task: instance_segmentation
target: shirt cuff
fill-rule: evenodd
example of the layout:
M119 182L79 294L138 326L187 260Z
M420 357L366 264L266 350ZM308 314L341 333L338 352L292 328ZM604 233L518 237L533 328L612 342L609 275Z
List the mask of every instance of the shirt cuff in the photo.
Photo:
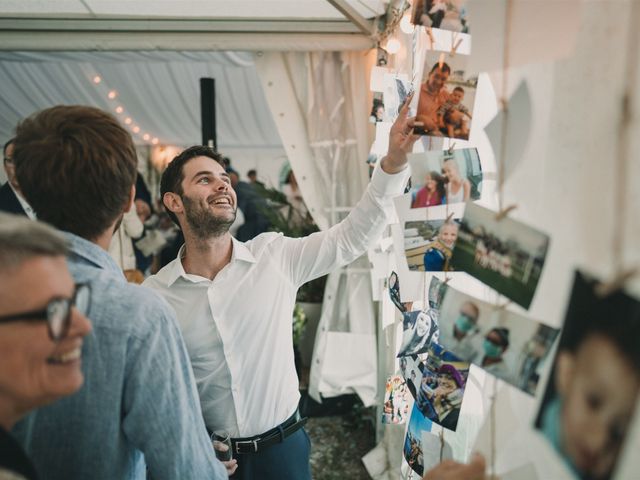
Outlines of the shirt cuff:
M376 198L393 197L402 195L411 173L409 165L407 163L407 168L395 174L389 174L384 171L381 166L381 160L376 165L370 183L370 191Z

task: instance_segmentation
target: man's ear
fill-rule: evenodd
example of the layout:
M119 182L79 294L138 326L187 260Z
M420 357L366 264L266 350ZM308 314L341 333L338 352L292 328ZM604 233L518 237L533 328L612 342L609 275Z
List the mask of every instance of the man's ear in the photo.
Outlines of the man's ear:
M125 206L123 213L125 213L129 212L134 205L136 190L135 183L131 188L129 197Z
M575 359L573 354L567 351L559 351L557 355L554 376L555 388L560 397L564 397L568 391L574 372Z
M173 192L166 192L163 196L163 203L166 208L170 211L175 214L183 212L183 204L182 200L180 196Z

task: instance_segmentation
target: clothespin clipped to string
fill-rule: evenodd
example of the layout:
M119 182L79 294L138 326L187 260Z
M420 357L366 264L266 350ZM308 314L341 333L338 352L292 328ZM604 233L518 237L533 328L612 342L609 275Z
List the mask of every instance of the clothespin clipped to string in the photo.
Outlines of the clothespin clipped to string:
M441 70L444 64L445 58L445 53L441 53L439 57L438 64L438 68Z
M450 213L447 217L445 221L445 223L448 223L453 217L455 212L451 212L453 213Z
M458 32L453 32L451 38L451 48L450 55L454 57L456 53L463 39L464 38L458 38Z
M453 150L455 146L456 142L454 140L450 146L447 151L448 156L453 154Z
M440 452L439 459L441 463L443 460L443 456L445 444L444 437L444 428L442 428L440 432L439 439L440 437Z
M435 41L431 27L426 27L426 32L429 39L430 45L430 49L433 50L434 45Z
M610 281L598 284L595 288L595 292L598 297L603 298L608 296L623 288L627 281L628 281L640 272L638 268L634 267L620 272L615 276Z
M500 221L506 217L510 212L517 208L517 205L514 204L507 207L506 207L499 212L497 213L495 217L496 221Z

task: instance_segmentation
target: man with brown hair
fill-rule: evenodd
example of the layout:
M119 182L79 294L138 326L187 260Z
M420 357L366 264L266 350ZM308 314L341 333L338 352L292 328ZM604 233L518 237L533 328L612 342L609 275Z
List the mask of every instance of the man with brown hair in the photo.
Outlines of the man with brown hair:
M90 315L94 329L86 338L83 348L83 369L85 384L77 394L34 412L16 426L14 433L33 460L37 469L49 479L145 479L145 465L154 479L219 479L227 477L225 469L216 459L204 425L190 364L173 312L158 295L137 285L127 284L121 271L107 252L113 234L134 200L137 158L131 137L112 116L95 108L76 106L57 106L33 115L18 126L15 142L16 173L22 190L39 218L63 231L69 244L69 268L76 282L88 283L92 290Z

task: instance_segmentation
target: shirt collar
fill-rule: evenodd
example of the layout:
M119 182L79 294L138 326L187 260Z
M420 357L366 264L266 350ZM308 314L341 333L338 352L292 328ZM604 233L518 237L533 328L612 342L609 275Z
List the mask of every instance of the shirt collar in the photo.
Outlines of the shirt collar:
M185 245L183 244L180 248L177 256L172 263L167 280L167 287L171 287L176 282L178 278L184 278L192 282L205 281L204 277L199 277L195 275L188 274L184 269L182 262L182 259L184 255ZM230 262L231 264L237 261L243 261L249 263L256 263L256 259L244 242L240 242L232 236L232 245L233 243L232 256ZM204 280L199 280L201 278Z
M34 210L29 204L22 196L14 187L10 182L8 182L9 186L13 192L21 206L24 211L31 220L35 220L36 216Z
M101 269L116 273L124 279L123 273L109 253L94 243L78 236L68 232L63 232L66 238L68 243L70 254L75 257L85 262Z

